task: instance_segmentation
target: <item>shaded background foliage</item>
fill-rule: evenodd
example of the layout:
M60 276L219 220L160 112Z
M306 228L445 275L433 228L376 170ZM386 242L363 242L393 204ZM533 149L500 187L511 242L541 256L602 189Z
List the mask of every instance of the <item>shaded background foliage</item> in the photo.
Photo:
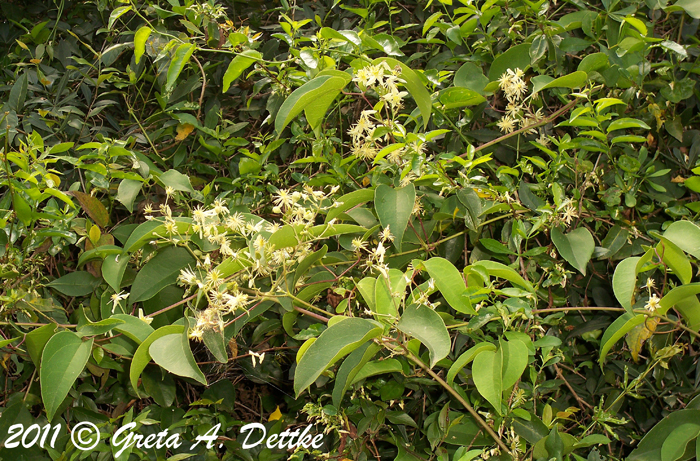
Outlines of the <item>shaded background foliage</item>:
M469 368L452 376L456 388L512 447L522 448L526 459L622 459L628 456L647 432L664 420L670 433L692 418L700 375L693 341L699 327L695 293L663 318L640 314L649 303L696 279L699 240L693 227L668 229L674 221L697 221L700 139L698 127L698 6L694 1L496 2L186 2L4 2L0 4L1 133L3 145L0 251L2 277L3 388L0 443L12 423L51 422L70 427L83 419L103 425L105 434L129 420L145 421L143 433L176 425L189 439L220 422L226 429L225 450L200 450L193 459L285 459L290 454L266 449L242 450L235 434L244 421L267 421L278 405L284 417L267 423L273 431L317 415L320 426L332 428L324 453L355 459L469 459L495 446L457 400L415 363L384 348L377 357L381 372L354 383L342 406L330 398L340 370L333 367L297 398L293 384L299 345L322 334L332 314L378 318L359 283L368 274L357 260L352 238L362 237L375 249L388 222L399 242L387 243L388 266L407 274L408 263L441 257L488 292L469 291L463 312L456 308L434 272L415 274L415 286L438 280L430 296L450 334L450 353L432 366L444 379L463 352L484 342L504 350L502 338L527 344L527 370L496 396L486 394ZM175 283L177 272L155 281L153 274L166 267L182 269L197 258L219 251L187 227L182 230L200 251L192 255L149 234L136 246L131 234L159 204L169 203L175 216L191 216L196 206L224 201L229 209L279 223L283 214L269 198L304 185L339 189L323 199L316 224L323 225L329 204L354 191L369 191L337 220L369 230L311 240L310 251L326 250L306 268L308 280L287 298L258 305L252 316L229 315L217 344L182 340L197 365L179 374L154 357L135 389L130 375L132 356L149 335L138 315L152 317L151 329L179 335L207 303L198 298L176 305L188 294ZM333 70L347 71L348 78L378 57L402 61L417 80L383 131L382 147L412 145L398 163L354 156L350 128L379 101L378 94L347 82L322 111L322 124L312 124L313 100L302 111L285 104L295 90ZM39 379L42 350L57 329L51 322L89 339L90 351L65 392L50 403ZM528 89L527 110L538 114L536 132L504 137L503 121L509 99L497 80L515 67L523 70ZM696 426L672 439L660 434L648 454L637 451L633 459L690 459L695 453ZM55 450L0 450L7 459L77 457L64 429ZM415 190L416 198L387 211L377 199L395 191ZM433 347L407 342L411 329L399 324L397 336L417 356L432 362ZM479 261L499 261L534 287L532 293L510 272L487 271ZM110 297L124 289L132 295L116 312ZM133 459L167 458L168 453L133 452ZM88 456L105 460L112 455L106 445ZM267 354L256 367L249 351ZM504 398L504 415L493 403Z

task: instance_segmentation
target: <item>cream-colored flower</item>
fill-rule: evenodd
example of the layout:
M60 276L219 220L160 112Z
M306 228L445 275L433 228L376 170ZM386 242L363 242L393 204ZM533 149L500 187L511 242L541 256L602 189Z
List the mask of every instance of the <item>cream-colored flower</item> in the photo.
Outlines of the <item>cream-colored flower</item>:
M653 293L643 308L653 315L660 306L660 298L654 294Z
M497 124L501 131L505 133L510 133L514 131L515 127L515 120L509 116L507 115L502 118L501 119Z

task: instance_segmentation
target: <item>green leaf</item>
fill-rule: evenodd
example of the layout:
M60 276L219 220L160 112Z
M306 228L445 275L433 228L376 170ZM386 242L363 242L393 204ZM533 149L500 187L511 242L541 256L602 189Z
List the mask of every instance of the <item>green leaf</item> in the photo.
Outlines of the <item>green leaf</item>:
M235 80L250 66L257 61L262 60L262 56L258 51L252 50L245 50L234 58L229 65L223 78L223 82L222 93L226 93L230 87L231 83Z
M343 361L337 372L332 395L333 404L336 408L340 408L343 396L349 387L354 378L360 370L382 347L372 342L367 342L355 350Z
M91 293L99 286L101 281L96 277L86 271L76 271L68 274L47 284L47 286L52 288L67 296L75 297L87 295Z
M382 334L383 328L374 322L366 319L356 318L349 318L326 329L308 349L297 365L294 377L294 389L297 397L306 389L314 383L320 374L339 359L358 348L367 341Z
M637 447L628 457L626 461L658 461L662 459L662 449L665 442L677 429L687 424L696 425L700 419L700 410L694 409L681 409L672 412L653 427L647 432L639 443ZM692 455L686 458L687 459L692 459Z
M435 285L448 303L452 308L461 313L474 315L476 313L469 302L465 300L462 296L466 289L466 285L462 275L451 262L443 258L438 257L434 257L422 263L428 272L431 278L435 280Z
M179 275L180 270L195 263L195 259L186 248L172 246L163 250L147 263L138 273L135 278L131 289L130 302L133 303L150 299L167 286L175 283Z
M528 349L526 345L523 341L517 340L507 341L499 339L500 346L499 351L501 355L502 371L502 386L505 391L513 386L518 380L527 367L528 361Z
M108 227L109 222L109 214L107 210L98 198L92 196L79 191L74 191L69 193L77 199L83 209L94 222L102 228Z
M398 66L402 69L400 77L404 82L403 84L415 101L422 115L424 128L427 128L432 111L432 102L430 94L421 80L417 73L404 63L392 58L377 58L371 64L376 65L384 61L392 68Z
M489 82L489 79L484 75L481 67L471 62L466 62L456 71L454 78L454 87L461 87L469 89L479 94L482 94L484 89Z
M187 331L180 334L172 334L166 335L155 340L150 346L148 350L152 358L157 364L175 375L192 379L206 386L207 382L205 377L197 365L190 349L189 342L187 339Z
M308 256L304 260L300 262L295 272L294 279L295 284L309 269L312 265L323 258L326 255L328 248L325 244L322 248Z
M135 63L138 64L145 51L145 45L147 40L152 32L151 28L147 26L143 26L137 30L134 36L134 51Z
M607 128L607 133L618 130L633 128L644 129L649 130L650 128L646 123L640 120L631 118L623 118L612 121Z
M481 342L460 355L454 362L450 368L447 374L446 380L449 384L453 383L456 376L467 365L474 360L477 355L483 351L496 351L496 346L488 342Z
M39 367L43 351L45 346L49 340L55 333L57 325L53 323L51 323L35 329L25 335L25 341L29 355L36 367Z
M397 327L402 332L417 339L428 348L430 355L430 367L432 367L439 361L446 357L449 353L451 349L451 344L449 335L445 325L439 314L429 307L414 304L405 308Z
M586 72L587 74L592 72L601 70L609 65L609 59L606 53L599 52L586 55L581 61L578 66L577 70L580 71Z
M131 384L134 390L138 390L138 378L151 360L151 356L149 352L150 346L158 339L168 335L176 334L181 335L184 330L183 325L168 325L160 328L152 333L144 340L140 344L133 356L129 372Z
M28 87L28 76L26 72L23 72L16 80L11 89L7 102L7 107L17 112L21 112L23 109Z
M49 421L53 420L55 413L67 395L73 384L84 368L91 354L93 340L83 341L81 337L70 331L62 331L52 336L47 343L42 354L42 365L40 371L41 394Z
M374 200L374 189L360 189L346 194L335 200L334 206L327 213L325 221L327 223L341 214L359 205Z
M150 325L139 318L128 314L115 314L109 318L121 320L124 323L115 326L115 330L123 334L137 343L140 344L148 338L154 331Z
M117 326L125 323L123 320L114 318L110 318L95 322L88 322L88 323L78 327L76 330L79 335L83 336L89 336L100 335L112 330Z
M643 314L635 314L625 313L613 322L606 330L601 340L601 347L599 360L601 368L602 368L608 352L614 344L635 327L643 323L647 316Z
M101 269L103 278L107 283L115 292L119 292L121 287L121 283L129 261L128 256L120 253L115 255L107 255L104 260Z
M582 71L577 71L555 79L542 85L535 84L532 92L536 93L542 90L553 88L567 88L571 89L584 87L588 77L586 72Z
M166 91L170 91L174 86L178 77L191 57L196 48L195 44L181 44L177 48L171 61L167 72Z
M675 461L681 458L686 451L686 447L690 441L697 438L700 433L700 423L696 422L691 423L685 423L678 426L670 433L662 445L661 452L661 461Z
M108 29L112 29L113 26L116 20L123 15L128 12L131 11L132 7L130 6L122 6L114 9L111 13L108 22Z
M440 91L439 100L445 109L452 109L481 104L486 100L482 95L470 89L458 87L451 87Z
M194 190L190 182L190 178L186 175L176 170L171 169L165 172L159 176L159 180L163 183L164 186L168 186L172 187L175 191L183 191L193 193Z
M474 267L481 267L491 276L502 278L522 287L531 293L535 293L535 289L530 282L526 281L520 274L513 269L499 262L487 260L481 260L472 265Z
M690 16L695 19L700 19L700 3L697 2L697 0L679 0L673 5L676 7L680 7Z
M639 257L627 258L620 262L615 269L613 277L613 292L620 305L630 312L634 303L634 293L637 281L637 265L641 258Z
M472 369L472 374L475 385L478 391L496 410L500 416L502 413L502 408L501 398L503 386L502 383L502 371L501 354L497 351L483 350L475 357Z
M677 247L699 259L700 259L700 227L689 221L676 221L671 223L664 233L663 237L676 245Z
M350 386L366 378L387 373L402 372L403 368L400 361L396 359L389 358L382 360L368 362L362 367L351 381Z
M140 181L128 179L124 179L119 183L116 199L125 206L130 213L133 213L133 206L134 202L141 190L143 183Z
M335 92L325 92L318 97L312 104L308 105L304 108L305 117L309 125L319 137L321 123L330 106L339 94ZM353 79L347 72L329 69L320 72L318 76L328 75L332 77L337 77L343 79L345 82L341 89L345 87Z
M372 312L376 312L376 306L375 295L377 278L366 277L356 283L356 285L365 302Z
M167 407L171 406L175 399L176 395L176 388L175 383L171 375L167 373L163 373L160 369L150 368L143 373L143 385L145 390L148 394L156 403L162 407Z
M31 206L21 194L16 192L12 197L13 203L13 207L18 219L26 226L29 226L32 221L34 217L34 214Z
M279 136L284 128L299 114L309 106L315 104L326 94L338 95L342 89L346 86L347 80L341 77L326 75L322 75L311 80L294 91L284 102L278 111L275 120L275 130Z
M673 272L680 280L684 284L690 283L693 274L692 267L689 260L680 248L666 238L661 237L656 249L658 255L662 255L662 260Z
M401 300L401 296L392 296L392 293L404 293L406 284L404 274L400 271L396 269L389 269L388 274L388 279L382 274L379 275L375 284L375 310L379 315L377 319L390 323L399 316L399 305Z
M402 188L393 188L383 184L376 187L374 198L376 211L380 222L385 230L388 226L391 234L395 237L393 242L395 247L400 251L404 233L412 214L415 203L416 194L414 184L409 184Z
M471 231L476 231L481 221L480 217L482 213L482 206L481 199L473 188L462 188L457 194L458 200L466 207L465 220L465 224Z
M225 339L224 336L223 331L219 331L208 327L204 332L202 338L205 345L209 350L217 361L224 364L228 362L228 358Z
M563 234L558 228L551 229L551 236L552 240L562 257L585 276L586 274L586 266L592 256L595 246L595 242L589 230L581 226L567 234Z
M529 53L531 45L528 43L524 43L510 48L505 52L494 59L489 70L488 78L492 82L497 80L509 69L514 69L518 68L524 71L530 67L530 57Z

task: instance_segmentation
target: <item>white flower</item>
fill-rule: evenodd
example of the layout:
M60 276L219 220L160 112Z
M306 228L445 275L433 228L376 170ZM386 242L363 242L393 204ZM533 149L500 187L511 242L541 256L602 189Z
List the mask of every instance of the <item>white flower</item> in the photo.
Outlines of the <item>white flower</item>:
M112 295L111 295L110 299L113 304L112 311L112 313L114 313L117 306L118 305L119 305L121 300L128 298L129 294L122 291L120 293L116 293Z
M648 312L652 314L656 312L656 311L660 306L660 298L659 298L654 294L653 293L647 302L644 307Z
M152 323L153 319L154 318L144 316L143 314L143 310L140 308L139 307L138 314L139 319L146 323L150 325Z
M256 357L259 361L258 364L262 364L263 361L265 356L265 352L261 353L258 353L251 350L248 351L251 356L252 363L253 367L256 367Z

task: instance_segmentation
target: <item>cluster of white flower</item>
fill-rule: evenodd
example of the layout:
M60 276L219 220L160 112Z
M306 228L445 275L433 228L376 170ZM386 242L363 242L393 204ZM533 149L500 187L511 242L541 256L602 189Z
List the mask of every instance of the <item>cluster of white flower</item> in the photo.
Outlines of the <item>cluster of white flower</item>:
M523 79L524 73L521 69L517 68L515 70L509 69L503 73L499 80L499 87L504 93L508 102L505 110L505 114L497 124L501 131L505 133L511 133L517 128L523 128L538 123L544 119L542 109L538 109L533 112L528 104L525 103L525 97L528 91L527 84ZM543 133L538 140L541 144L545 145L549 142ZM537 130L533 128L526 133L536 134Z
M304 186L302 191L295 191L291 192L286 189L280 189L273 199L274 206L272 212L279 214L283 214L285 222L289 224L298 224L313 225L316 217L319 211L330 208L327 206L323 206L323 202L328 200L339 188L339 186L333 186L328 193L319 190L315 190L308 186Z
M398 66L393 69L384 61L376 65L369 65L358 70L353 80L363 92L373 88L379 94L380 98L391 106L393 110L397 110L401 108L403 99L408 93L399 91L397 83L403 82L399 78L402 69Z

